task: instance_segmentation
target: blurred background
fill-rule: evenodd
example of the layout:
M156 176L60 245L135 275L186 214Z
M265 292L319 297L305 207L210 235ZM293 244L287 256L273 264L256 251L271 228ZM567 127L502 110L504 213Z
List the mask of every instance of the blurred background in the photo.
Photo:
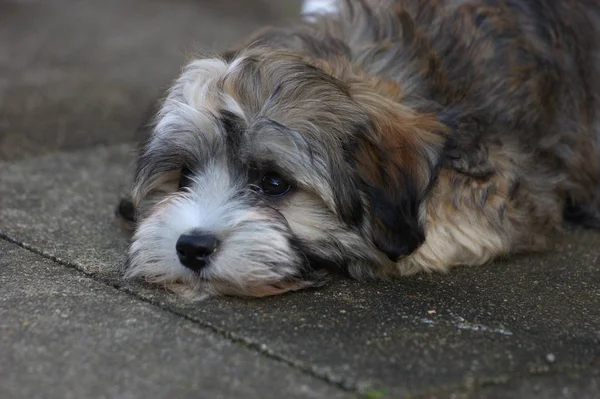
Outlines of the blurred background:
M222 49L237 42L259 27L299 16L302 0L4 0L0 0L0 159L9 161L60 150L69 150L101 144L107 145L138 139L137 128L151 110L152 105L178 73L188 54L197 49Z

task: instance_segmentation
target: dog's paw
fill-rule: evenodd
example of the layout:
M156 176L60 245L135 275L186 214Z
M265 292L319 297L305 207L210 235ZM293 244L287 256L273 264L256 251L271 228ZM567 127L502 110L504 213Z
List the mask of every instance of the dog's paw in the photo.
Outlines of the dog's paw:
M491 175L494 171L493 166L489 159L487 147L479 141L482 131L481 125L475 120L470 119L460 121L455 128L454 134L448 138L446 145L444 161L444 166L470 176L478 178L483 178Z
M128 231L133 231L135 228L136 219L135 212L135 208L131 200L127 198L122 198L116 208L115 213L116 215L121 221L124 229Z
M577 206L568 203L564 211L564 217L567 222L573 224L592 229L600 230L600 209L597 205Z

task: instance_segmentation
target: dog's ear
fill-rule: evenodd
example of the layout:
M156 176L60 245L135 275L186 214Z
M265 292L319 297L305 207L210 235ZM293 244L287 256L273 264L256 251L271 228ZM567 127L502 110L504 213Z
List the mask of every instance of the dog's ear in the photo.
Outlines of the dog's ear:
M367 112L371 121L370 131L365 131L359 138L354 154L355 166L360 188L363 193L372 242L393 261L410 254L424 242L425 234L421 212L421 205L436 177L442 157L448 129L437 118L434 114L422 114L391 101L373 92L355 93L354 97Z

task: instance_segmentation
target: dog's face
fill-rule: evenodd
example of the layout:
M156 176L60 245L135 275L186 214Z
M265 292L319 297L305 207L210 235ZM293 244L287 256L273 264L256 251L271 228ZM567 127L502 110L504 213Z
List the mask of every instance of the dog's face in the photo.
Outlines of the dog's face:
M398 86L361 78L340 65L318 64L294 55L260 49L242 51L228 58L208 58L191 62L170 91L156 120L153 135L139 157L133 197L140 221L130 250L129 276L139 276L196 297L219 294L251 296L265 296L322 284L328 267L339 267L356 276L373 275L381 268L392 267L397 259L409 254L425 240L421 217L423 196L433 178L444 142L443 129L434 116L418 114L388 99L399 94Z

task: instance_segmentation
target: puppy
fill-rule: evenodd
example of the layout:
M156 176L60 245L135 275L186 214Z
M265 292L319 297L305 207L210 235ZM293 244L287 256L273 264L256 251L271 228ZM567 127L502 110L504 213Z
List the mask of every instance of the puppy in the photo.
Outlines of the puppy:
M324 284L331 272L344 272L357 279L405 275L421 271L444 272L456 265L479 265L512 253L543 250L567 217L598 228L600 156L600 4L595 0L568 1L520 0L347 0L337 13L317 16L282 27L263 29L243 44L219 55L207 55L191 61L170 89L153 123L151 136L140 152L131 196L133 208L121 208L137 220L126 275L158 283L184 295L198 299L214 295L267 296Z

